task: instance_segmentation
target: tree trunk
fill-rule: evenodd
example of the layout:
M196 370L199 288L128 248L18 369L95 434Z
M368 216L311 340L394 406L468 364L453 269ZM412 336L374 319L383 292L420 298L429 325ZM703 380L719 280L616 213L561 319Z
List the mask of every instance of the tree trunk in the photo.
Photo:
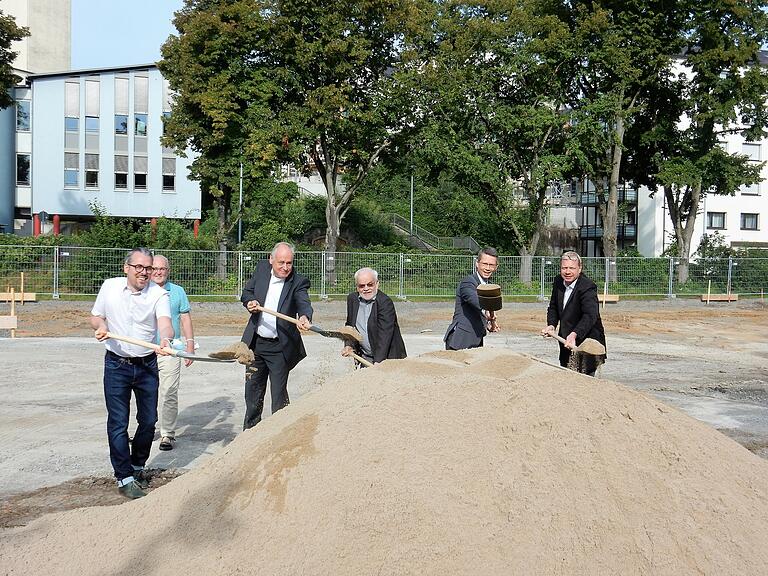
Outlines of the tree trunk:
M328 199L326 207L326 225L325 248L327 256L326 263L326 280L329 285L336 285L337 278L336 273L336 259L341 220L339 207L337 206L334 192L328 191Z
M664 191L675 234L678 250L678 283L683 284L687 282L689 277L689 263L691 243L702 192L702 185L700 180L690 191L690 209L688 213L684 213L683 204L686 194L676 196L673 187L665 186Z
M534 209L535 226L530 240L527 246L522 242L519 252L521 259L521 263L519 273L519 280L524 286L529 287L532 285L532 262L533 258L536 254L544 229L546 218L546 206L545 202L546 194L546 187L541 187L537 190L533 191L533 184L531 181L531 188L526 191L526 195L529 199L530 204Z

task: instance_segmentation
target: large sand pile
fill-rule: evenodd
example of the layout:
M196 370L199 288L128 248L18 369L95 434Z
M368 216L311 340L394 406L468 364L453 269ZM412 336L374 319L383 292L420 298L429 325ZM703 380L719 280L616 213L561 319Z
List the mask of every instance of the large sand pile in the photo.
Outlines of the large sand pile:
M419 574L663 575L708 574L768 575L768 464L716 431L648 397L608 381L590 379L502 350L485 349L471 352L437 353L356 372L307 396L237 438L218 457L143 498L114 507L86 509L44 517L26 527L0 533L0 572L17 575L162 575L297 574L320 575Z

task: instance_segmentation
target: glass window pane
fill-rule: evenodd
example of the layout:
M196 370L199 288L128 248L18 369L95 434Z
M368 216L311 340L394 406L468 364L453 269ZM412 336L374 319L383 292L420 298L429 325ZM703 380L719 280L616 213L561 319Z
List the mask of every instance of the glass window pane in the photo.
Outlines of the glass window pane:
M134 176L134 189L146 189L147 175L145 174L136 173Z
M85 128L86 132L98 133L99 129L99 117L86 116L85 121Z
M65 186L72 187L78 187L78 170L65 170L64 177L64 182Z
M759 143L748 143L746 142L742 144L742 154L749 156L749 160L756 161L760 161L761 152Z
M175 188L175 176L173 175L163 175L163 190L174 190Z
M146 136L147 132L147 114L135 114L135 134L139 136Z
M17 185L30 185L30 155L26 154L18 154L17 157L17 180L16 178Z
M26 101L22 100L17 102L17 131L29 131L31 123L30 122L30 112L31 108L30 105L30 101Z
M85 172L85 184L87 188L98 188L98 172L96 171L89 170Z
M65 117L65 130L69 132L79 132L79 118L71 117Z
M127 189L127 173L115 173L115 187L118 189Z
M128 115L115 115L115 134L127 134L128 119Z

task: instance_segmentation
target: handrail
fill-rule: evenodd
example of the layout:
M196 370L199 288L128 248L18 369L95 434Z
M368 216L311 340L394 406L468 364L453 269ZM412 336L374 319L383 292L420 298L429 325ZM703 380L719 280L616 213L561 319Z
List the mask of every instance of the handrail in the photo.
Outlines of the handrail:
M413 230L412 234L427 244L437 249L444 249L448 248L459 249L466 249L475 254L480 248L479 244L470 236L456 237L438 236L413 222ZM395 213L390 214L392 224L405 231L411 233L411 221Z

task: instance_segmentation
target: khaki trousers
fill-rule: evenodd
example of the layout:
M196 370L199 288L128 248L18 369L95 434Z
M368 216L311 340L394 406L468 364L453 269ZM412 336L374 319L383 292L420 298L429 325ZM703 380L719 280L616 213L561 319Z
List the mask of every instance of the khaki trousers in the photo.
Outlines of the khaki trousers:
M161 437L175 438L175 434L178 412L178 392L180 381L182 359L171 356L158 356L159 378L159 401L158 412L160 432Z

